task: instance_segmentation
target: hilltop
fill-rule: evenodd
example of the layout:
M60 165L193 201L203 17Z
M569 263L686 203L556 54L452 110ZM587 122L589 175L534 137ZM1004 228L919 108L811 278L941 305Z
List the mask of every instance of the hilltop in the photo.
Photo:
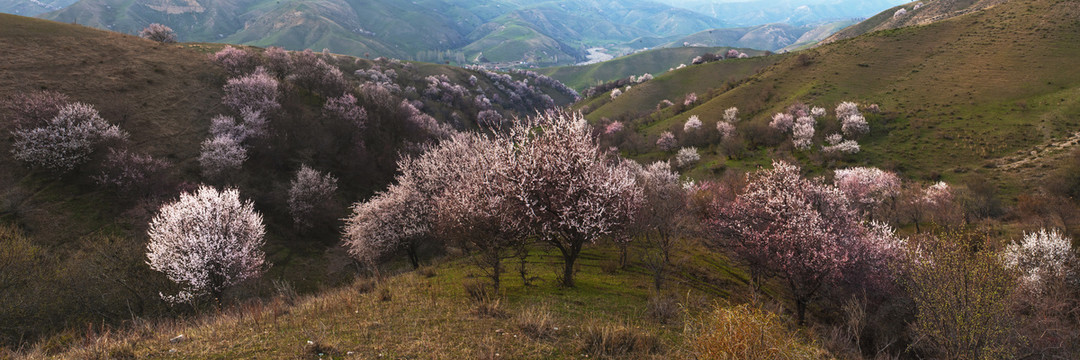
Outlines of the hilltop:
M665 110L642 119L642 112L661 98L677 102L690 92L702 93L701 88L661 86L667 81L694 85L706 68L720 66L725 62L691 66L637 86L613 101L606 101L606 93L580 103L588 107L590 119L639 119L639 133L652 138L663 131L680 128L690 115L701 116L708 130L728 107L739 107L742 134L764 127L771 116L797 101L830 109L842 101L881 105L882 113L870 116L873 133L860 141L863 151L846 162L894 168L916 178L943 178L957 180L975 176L991 178L1009 194L1036 184L1025 178L1016 178L1013 172L995 170L997 164L1070 136L1080 128L1073 120L1080 111L1075 95L1080 89L1080 73L1066 70L1080 53L1077 43L1080 25L1071 19L1079 11L1074 3L1055 1L1013 1L933 23L874 32L789 55L766 57L773 63L734 87L708 86L716 90L707 99L677 114ZM753 157L726 160L712 144L696 174L705 174L724 167L751 169L765 162L772 150L759 148Z

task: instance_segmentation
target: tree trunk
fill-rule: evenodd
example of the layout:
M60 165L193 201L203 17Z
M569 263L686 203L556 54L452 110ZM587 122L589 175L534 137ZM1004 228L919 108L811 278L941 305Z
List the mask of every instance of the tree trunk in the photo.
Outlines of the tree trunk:
M801 298L796 298L797 323L800 327L801 326L805 325L805 315L807 307L806 300Z
M410 262L414 270L419 268L419 258L418 253L417 246L413 244L410 244L407 249L407 254Z
M568 256L564 256L564 266L563 279L562 285L565 287L574 287L574 282L573 278L574 272L574 263L577 257L577 253Z

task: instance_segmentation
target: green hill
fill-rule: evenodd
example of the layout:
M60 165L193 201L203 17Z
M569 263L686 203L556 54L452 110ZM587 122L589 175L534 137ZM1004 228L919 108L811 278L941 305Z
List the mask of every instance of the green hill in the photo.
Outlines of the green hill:
M581 92L586 88L610 81L621 79L634 75L639 76L646 73L658 75L682 64L689 65L694 58L706 53L721 54L732 48L724 47L672 47L645 51L594 64L539 69L536 71L556 79ZM750 49L739 49L751 56L761 56L763 52Z
M739 126L743 133L765 125L771 115L798 101L831 109L842 101L881 105L883 113L869 117L873 133L859 141L863 151L849 159L847 163L876 165L896 169L912 177L962 179L976 172L994 180L1006 189L1029 188L1038 184L1025 176L1042 177L1046 173L996 170L998 164L1064 139L1080 129L1075 119L1080 113L1080 73L1067 70L1080 54L1080 24L1074 20L1079 10L1070 2L1044 1L1014 1L926 25L875 32L786 56L767 57L774 63L732 89L724 89L715 84L664 88L646 82L613 101L590 100L604 105L591 107L590 119L639 118L642 111L659 99L680 100L684 94L706 87L717 88L716 96L676 116L666 111L638 121L643 134L651 135L680 126L691 114L700 116L709 130L727 107L739 107L742 120ZM715 166L751 169L769 158L769 149L757 149L746 159L726 161L717 147L709 146L698 172L709 173ZM691 66L656 79L696 85L702 70ZM805 160L804 155L797 152L791 155ZM639 92L650 96L643 101ZM704 66L724 66L723 62Z

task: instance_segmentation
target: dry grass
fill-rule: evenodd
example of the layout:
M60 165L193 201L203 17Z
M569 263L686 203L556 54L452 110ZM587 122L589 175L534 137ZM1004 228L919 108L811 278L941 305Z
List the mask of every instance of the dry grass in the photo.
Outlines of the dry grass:
M538 306L528 308L516 315L515 320L518 329L524 334L532 339L543 340L548 340L555 337L559 329L552 313L546 306Z
M650 358L654 355L662 355L663 349L660 339L639 327L616 323L607 323L595 324L596 322L589 322L594 324L587 325L581 333L582 351L587 354L600 358L634 359L641 358Z
M687 326L686 330L688 350L697 358L702 359L818 359L827 358L826 352L813 344L804 342L798 333L790 330L782 319L776 314L759 308L746 305L731 307L719 306L710 312L704 313Z

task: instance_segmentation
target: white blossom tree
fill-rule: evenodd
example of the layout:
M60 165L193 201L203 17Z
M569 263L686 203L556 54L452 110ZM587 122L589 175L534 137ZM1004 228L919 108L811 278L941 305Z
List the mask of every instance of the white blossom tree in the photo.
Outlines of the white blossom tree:
M776 113L772 118L769 124L770 127L778 130L784 132L791 130L795 123L795 118L791 114L783 113Z
M683 130L686 133L690 133L695 132L701 128L703 124L699 117L696 115L691 115L684 125Z
M679 174L672 170L669 162L656 162L650 165L635 167L636 180L642 191L642 200L635 214L630 230L633 234L638 234L644 245L649 247L643 256L646 264L654 273L654 287L658 290L662 287L666 270L671 261L671 255L679 238L696 228L696 218L690 213L688 192L679 181Z
M323 173L313 169L304 164L290 183L288 194L288 207L295 224L302 227L311 225L313 218L317 215L319 208L324 208L332 198L334 193L337 189L337 178L328 173Z
M1041 229L1036 232L1026 233L1020 242L1008 244L1002 255L1005 265L1019 271L1021 283L1031 291L1038 292L1049 279L1061 279L1070 274L1071 270L1070 266L1074 264L1076 256L1072 248L1072 241L1056 229Z
M80 103L71 103L61 107L55 116L36 127L19 128L12 132L14 139L12 151L14 158L35 168L43 168L54 172L63 174L86 162L99 145L109 140L125 140L128 134L116 126L110 124L100 117L96 109L91 105Z
M238 112L246 108L259 111L264 114L268 114L280 108L278 100L278 81L262 67L258 67L254 72L248 75L229 79L224 87L223 103Z
M139 36L150 40L165 43L175 43L177 40L177 35L170 27L157 23L153 23L140 31Z
M806 116L808 117L801 117L797 119L792 129L792 140L796 149L802 150L806 150L811 147L815 131L816 120L814 118Z
M354 205L352 215L345 219L343 238L346 247L351 255L365 264L378 275L378 259L397 249L404 248L414 269L419 267L418 249L422 242L430 240L432 236L433 225L429 199L425 198L413 182L406 181L391 185L386 191L377 194L365 202L359 202Z
M835 171L834 183L848 198L855 207L865 216L872 217L886 200L894 199L900 193L901 179L894 173L871 167L855 167Z
M686 168L695 164L700 161L701 157L699 153L697 148L693 147L684 147L676 154L675 161L679 168Z
M732 138L736 133L736 127L732 123L724 121L717 122L716 127L721 136L724 140Z
M739 110L737 107L732 107L725 110L723 116L723 121L734 124L740 120L738 118Z
M152 269L163 273L182 288L179 294L174 296L161 295L166 301L175 302L189 301L200 295L211 295L218 303L228 288L246 280L259 277L266 269L263 249L265 231L262 216L256 212L251 201L241 202L238 191L234 189L219 191L211 187L201 186L193 193L183 193L176 202L164 205L150 223L148 233L150 240L147 246L147 262Z
M234 136L223 135L218 135L207 139L202 143L200 156L198 160L202 168L204 175L211 177L217 177L231 170L239 169L247 158L247 151Z
M659 137L656 144L659 149L663 151L671 151L677 146L677 142L675 137L673 133L669 131L664 131Z

